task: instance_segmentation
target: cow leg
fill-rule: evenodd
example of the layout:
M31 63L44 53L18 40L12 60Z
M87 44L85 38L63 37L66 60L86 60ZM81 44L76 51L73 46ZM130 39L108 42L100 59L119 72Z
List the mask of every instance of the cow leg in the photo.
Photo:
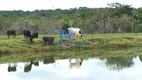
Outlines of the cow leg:
M29 37L26 36L26 40L28 43Z
M33 38L30 37L29 39L31 43L33 42Z
M51 42L51 45L53 45L53 42Z
M44 43L45 47L47 43L46 42L45 40Z
M81 33L81 40L83 36L82 35Z
M28 41L28 37L26 36L24 36L24 40Z
M26 41L28 41L28 37L26 35L25 37Z
M25 41L26 37L24 34L24 39Z
M75 34L75 39L77 39L77 34Z
M15 35L13 35L13 40L15 37Z
M8 36L8 40L10 38L9 34Z
M16 35L14 35L14 38L16 38Z

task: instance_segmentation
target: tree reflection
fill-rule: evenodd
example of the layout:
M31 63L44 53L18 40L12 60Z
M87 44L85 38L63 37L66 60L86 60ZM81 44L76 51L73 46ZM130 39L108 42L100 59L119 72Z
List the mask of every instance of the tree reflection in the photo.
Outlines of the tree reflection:
M16 69L17 65L16 63L12 64L14 65L8 64L8 72L14 72L18 69Z
M44 64L54 63L55 61L54 57L52 56L47 56L49 57L45 57L43 61Z
M133 57L109 57L107 58L106 59L105 63L108 68L109 66L109 69L118 70L120 70L127 67L130 67L135 63L132 61Z
M83 60L84 59L78 59L80 60L76 59L75 58L75 62L71 62L71 59L69 59L70 65L69 63L69 68L80 68L82 64Z
M142 63L142 55L139 55L139 59Z

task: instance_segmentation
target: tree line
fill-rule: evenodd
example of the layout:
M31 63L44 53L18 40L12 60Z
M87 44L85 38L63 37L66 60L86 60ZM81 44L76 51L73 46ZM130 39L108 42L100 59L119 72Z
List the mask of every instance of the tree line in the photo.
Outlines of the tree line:
M25 29L31 30L33 31L37 31L41 34L59 34L59 30L65 25L71 27L78 27L82 29L84 31L82 32L87 34L102 33L137 33L142 32L142 8L135 8L131 6L126 4L114 3L110 3L107 7L103 8L89 8L85 7L73 8L63 10L61 9L49 10L45 10L25 11L20 10L6 11L0 11L0 34L6 34L6 31L10 29L13 29L17 31L17 34L22 34L22 30Z

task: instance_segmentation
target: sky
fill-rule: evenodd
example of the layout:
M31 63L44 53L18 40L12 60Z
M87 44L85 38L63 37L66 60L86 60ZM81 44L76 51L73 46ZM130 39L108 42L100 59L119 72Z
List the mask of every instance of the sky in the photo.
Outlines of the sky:
M0 0L0 10L18 10L29 11L40 10L44 9L42 10L53 9L58 9L56 8L65 9L73 8L77 7L75 8L82 7L95 8L106 7L108 2L109 3L119 2L117 3L132 5L132 7L138 8L142 6L141 3L142 1L140 0Z

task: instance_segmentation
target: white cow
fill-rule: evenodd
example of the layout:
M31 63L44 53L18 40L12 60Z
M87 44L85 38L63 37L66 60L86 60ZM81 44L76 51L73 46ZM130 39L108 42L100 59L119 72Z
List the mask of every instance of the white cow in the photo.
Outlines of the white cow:
M82 39L82 32L80 28L75 28L72 27L68 28L68 30L72 30L72 33L81 37Z
M69 68L80 68L82 64L83 60L83 59L78 60L76 61L75 59L75 62L72 62L70 58L69 60Z

